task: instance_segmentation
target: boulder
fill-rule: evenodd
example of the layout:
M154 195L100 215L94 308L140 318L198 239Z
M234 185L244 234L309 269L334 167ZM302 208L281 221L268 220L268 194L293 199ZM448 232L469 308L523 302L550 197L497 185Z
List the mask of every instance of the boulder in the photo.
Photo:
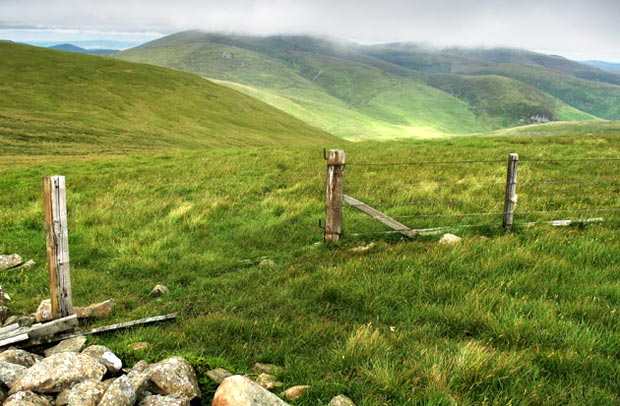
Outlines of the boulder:
M133 406L137 399L137 391L132 385L129 375L123 375L113 381L109 387L105 392L98 406Z
M37 309L35 313L35 320L39 323L41 323L52 320L52 314L51 299L44 299L40 304Z
M16 382L21 378L28 369L24 366L11 363L7 362L0 362L0 381L9 388L9 389L13 387Z
M108 348L104 346L100 345L93 345L84 349L81 353L88 355L92 357L106 367L108 373L112 374L116 374L120 372L122 367L122 361Z
M206 372L206 375L212 380L219 384L220 384L227 378L231 376L233 376L233 374L226 370L222 368L217 368Z
M289 401L293 401L298 399L304 395L307 392L311 390L311 386L305 385L297 385L299 386L294 386L286 390L282 393L282 397L286 400Z
M87 355L70 352L63 352L52 355L35 364L24 373L11 389L10 395L20 391L34 391L38 393L57 393L87 379L100 381L106 372L106 368L91 357Z
M20 391L8 397L3 406L51 406L50 402L46 399L30 391Z
M21 257L17 254L13 254L11 255L0 255L0 270L5 270L13 268L19 266L23 262Z
M197 398L201 395L196 376L194 370L186 359L179 357L172 357L152 365L144 372L149 379L159 390L158 394L167 395L175 395L188 398L190 400Z
M447 233L440 238L439 243L442 244L453 244L458 243L463 239L453 234Z
M44 351L45 356L48 357L52 355L64 352L70 352L79 353L84 349L87 339L85 336L78 336L61 341L59 344Z
M110 299L100 303L92 304L86 307L74 307L74 311L79 319L86 318L101 318L108 317L112 312L115 305L114 299Z
M224 380L217 390L213 399L212 406L286 406L287 403L248 378L239 375L235 375Z
M332 398L329 404L329 406L355 406L355 404L351 399L344 395L339 395L333 398Z
M29 368L37 362L41 361L44 357L18 349L10 349L0 353L0 362L5 362L23 366L24 367Z

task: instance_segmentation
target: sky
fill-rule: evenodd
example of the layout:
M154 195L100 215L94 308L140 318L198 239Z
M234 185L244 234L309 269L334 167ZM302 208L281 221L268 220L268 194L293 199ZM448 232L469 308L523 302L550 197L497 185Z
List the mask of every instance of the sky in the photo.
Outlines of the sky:
M563 56L576 60L602 60L620 63L620 0L371 0L82 0L0 0L0 38L25 42L57 41L62 42L101 39L140 43L183 30L194 29L223 32L264 35L286 33L324 35L365 43L400 42L422 42L430 45L486 47L503 46L522 48Z

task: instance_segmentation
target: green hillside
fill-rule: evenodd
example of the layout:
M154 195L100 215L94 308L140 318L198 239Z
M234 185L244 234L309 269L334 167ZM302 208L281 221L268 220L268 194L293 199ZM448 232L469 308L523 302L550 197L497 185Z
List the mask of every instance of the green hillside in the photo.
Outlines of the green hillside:
M84 154L107 153L119 154L133 151L158 150L277 144L282 145L315 145L333 141L334 137L325 133L250 97L192 75L158 67L142 65L93 56L73 54L5 42L0 44L0 136L3 154L32 155L73 154L77 151Z
M604 71L574 62L556 63L563 71L554 71L542 65L554 65L540 54L526 53L529 59L493 62L488 55L469 54L461 50L439 51L411 44L392 44L376 46L363 46L333 39L293 36L251 37L189 31L172 35L117 54L117 58L160 65L201 75L251 95L331 133L351 140L435 136L443 134L467 134L550 120L557 121L588 120L600 117L615 119L614 103L620 99L620 87L607 83L592 82L569 75L568 71L575 73L578 69L603 75ZM511 70L531 65L538 69L533 73L550 72L543 79L555 80L558 75L579 81L579 94L572 98L551 86L540 87L537 82L502 72L498 67L505 63ZM456 73L461 75L436 75L439 73ZM539 63L532 62L539 57Z

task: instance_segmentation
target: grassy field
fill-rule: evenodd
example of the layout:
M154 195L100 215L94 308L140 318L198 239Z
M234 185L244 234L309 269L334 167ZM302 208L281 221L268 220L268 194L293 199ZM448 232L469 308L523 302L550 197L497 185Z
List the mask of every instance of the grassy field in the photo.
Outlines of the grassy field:
M74 304L82 305L114 297L118 304L110 320L97 320L98 325L175 311L181 314L176 322L96 336L90 340L108 345L130 364L142 358L152 361L171 354L186 355L197 369L207 405L216 386L203 373L210 367L224 367L235 373L247 373L256 361L282 365L280 377L286 385L311 384L313 390L294 405L327 404L331 397L344 392L360 406L393 404L462 405L617 405L620 400L620 313L620 250L617 212L596 212L591 209L619 207L618 161L581 161L574 158L620 158L620 127L615 123L592 123L586 127L529 127L521 136L496 136L346 145L345 192L381 209L413 227L444 225L469 226L453 230L465 239L457 246L438 245L438 235L405 240L346 207L343 240L338 246L323 246L318 221L323 218L325 167L320 148L287 147L199 150L115 157L102 155L85 162L67 155L63 162L8 163L0 171L0 252L17 253L38 263L34 271L0 271L0 280L13 299L12 312L31 312L48 295L40 177L58 173L67 177L70 246ZM517 151L521 157L518 211L576 210L572 213L516 213L517 230L506 234L500 229L501 215L470 217L461 214L501 210L506 156ZM524 222L559 218L605 217L605 222L582 227L520 226ZM371 162L488 160L484 163L363 166ZM157 299L148 296L156 282L169 286L171 294ZM126 345L145 339L153 344L147 351L132 351ZM275 268L259 265L264 258L274 260ZM535 183L545 181L587 181L587 183ZM373 242L367 252L350 249ZM564 135L540 136L549 128Z

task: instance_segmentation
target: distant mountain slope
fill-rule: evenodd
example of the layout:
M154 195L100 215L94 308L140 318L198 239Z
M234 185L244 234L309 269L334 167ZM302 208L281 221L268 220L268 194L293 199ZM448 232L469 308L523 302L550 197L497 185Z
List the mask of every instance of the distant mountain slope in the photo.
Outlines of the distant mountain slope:
M607 89L620 90L618 86L585 81L589 90L594 87L594 99L573 105L565 100L560 100L564 93L559 91L555 94L518 78L503 73L489 55L469 55L463 51L442 52L410 44L392 44L377 46L364 46L345 41L299 36L250 37L189 31L172 35L117 54L115 58L164 66L193 73L213 79L267 102L311 124L348 139L367 139L473 133L549 120L595 120L599 113L613 119L615 112L602 97ZM538 71L555 72L527 59L529 64L535 65ZM583 65L586 70L605 72ZM577 78L561 71L558 75ZM527 58L536 59L538 54L531 54ZM509 63L510 67L519 68L523 66ZM465 78L479 76L476 80ZM440 73L460 75L436 75ZM612 90L611 99L616 100Z
M48 47L51 49L63 51L67 52L71 52L84 54L99 55L109 55L117 52L117 50L109 49L85 49L69 43L64 44L60 44Z
M620 63L613 63L601 61L582 61L582 63L598 68L604 70L615 73L620 74Z
M107 152L122 153L128 151L280 144L278 145L314 145L338 142L336 138L250 97L192 75L167 69L86 55L73 54L23 45L0 43L0 136L3 154L20 153L42 154L82 152L86 153Z

